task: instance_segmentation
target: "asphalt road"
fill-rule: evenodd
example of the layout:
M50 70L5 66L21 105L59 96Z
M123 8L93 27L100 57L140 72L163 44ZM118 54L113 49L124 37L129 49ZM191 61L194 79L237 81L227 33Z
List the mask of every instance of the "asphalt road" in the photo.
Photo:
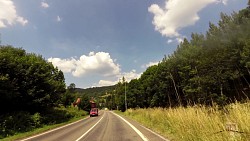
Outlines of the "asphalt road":
M21 140L22 141L160 141L167 140L146 128L141 126L141 125L134 121L124 117L122 117L110 111L100 111L99 116L95 117L89 117L71 124L61 127L55 129L44 133L40 134Z

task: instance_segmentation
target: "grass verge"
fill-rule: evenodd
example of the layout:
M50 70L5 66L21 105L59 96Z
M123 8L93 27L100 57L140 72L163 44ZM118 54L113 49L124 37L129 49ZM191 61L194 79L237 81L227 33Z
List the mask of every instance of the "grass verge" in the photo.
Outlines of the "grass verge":
M221 109L217 106L211 107L200 106L188 107L170 108L168 109L159 108L139 109L134 110L130 109L123 113L121 113L139 122L145 126L157 132L162 135L171 140L186 141L231 141L229 140L238 141L250 141L250 102L245 103L237 103L231 104Z
M54 129L61 126L77 121L86 117L88 114L87 112L80 110L80 111L75 108L65 108L61 107L60 110L67 111L67 114L73 115L71 116L73 117L68 120L63 120L63 122L58 123L54 122L54 124L50 123L49 125L42 125L41 127L33 129L33 130L26 132L18 132L14 135L6 137L1 139L1 141L12 141L21 139L34 135L44 132L49 130ZM60 119L59 120L60 122Z

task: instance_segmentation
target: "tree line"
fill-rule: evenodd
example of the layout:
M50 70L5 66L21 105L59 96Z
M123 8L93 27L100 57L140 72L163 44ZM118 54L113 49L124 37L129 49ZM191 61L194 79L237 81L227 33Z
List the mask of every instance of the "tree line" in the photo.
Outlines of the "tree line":
M186 39L179 45L173 54L166 56L156 65L150 67L142 74L140 78L127 82L125 78L114 86L105 88L95 93L96 102L102 107L107 107L111 109L117 109L125 111L126 107L131 108L141 107L145 108L152 107L167 107L184 106L198 104L211 105L215 103L222 106L235 101L244 101L249 99L250 93L250 6L230 15L221 14L221 18L217 25L210 23L208 31L204 34L193 33L190 40ZM27 127L37 127L41 125L41 122L47 124L58 120L59 116L54 113L61 113L60 117L69 115L65 111L61 112L57 110L48 114L47 112L56 107L62 106L66 107L70 105L79 97L82 101L78 108L88 111L90 107L89 101L92 95L81 92L77 89L73 83L66 88L65 80L63 72L39 55L32 53L27 53L23 48L15 48L9 45L0 45L0 133L0 137L13 134L18 130L26 131ZM26 125L20 128L15 123L22 118L24 122L20 125ZM92 93L93 89L89 89L87 93ZM15 126L6 126L14 124ZM102 96L99 95L102 91Z
M85 94L81 94L78 92L74 83L72 83L68 86L66 86L63 72L56 67L54 67L52 63L47 61L40 55L33 53L27 53L23 48L16 48L10 45L1 45L0 48L0 139L21 132L26 132L45 125L55 124L67 121L72 118L81 116L88 113L81 110L89 111L90 107L90 95ZM76 105L80 111L76 112L71 108L72 104L76 102L77 98L81 98L81 103Z
M51 63L47 62L41 55L37 55L33 53L26 53L26 51L20 48L16 48L9 46L1 46L0 51L0 67L1 65L0 74L0 107L1 113L9 112L14 111L20 111L22 110L34 112L35 111L41 111L44 109L57 105L60 99L60 94L65 93L65 82L63 72L54 67Z
M129 108L144 107L165 107L184 106L198 104L210 105L217 104L222 106L229 103L237 101L244 101L249 99L250 93L250 7L248 7L232 14L228 15L221 13L221 17L217 25L209 22L209 28L206 34L202 34L192 33L190 40L186 39L181 43L178 46L176 50L173 54L166 56L156 65L150 67L143 73L139 79L132 79L129 83L124 79L116 85L116 89L110 92L110 96L106 97L107 101L107 105L113 109L119 107L123 110L125 110L125 88L126 90L127 105Z

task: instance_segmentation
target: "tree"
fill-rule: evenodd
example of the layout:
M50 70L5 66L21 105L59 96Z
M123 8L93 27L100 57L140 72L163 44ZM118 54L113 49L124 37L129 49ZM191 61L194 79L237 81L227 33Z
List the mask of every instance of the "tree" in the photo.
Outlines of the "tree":
M88 97L88 96L84 94L84 95L81 96L81 103L78 105L80 109L82 109L86 111L90 111L91 107L90 102L90 97Z
M71 83L67 88L70 92L74 92L76 87L77 86L73 83Z
M157 65L149 67L141 76L138 80L131 81L128 85L127 89L128 95L128 105L134 107L139 95L140 107L171 107L180 105L184 106L197 103L209 105L216 103L222 106L231 102L244 100L250 97L250 39L250 9L248 5L248 8L240 10L238 13L234 12L231 16L221 13L221 18L217 25L209 22L209 29L205 35L192 33L190 42L186 39L179 45L174 53L166 57ZM121 93L118 98L125 99ZM122 85L118 83L117 86L121 87Z
M64 107L71 106L71 105L76 99L76 94L71 92L68 88L64 94L62 94L61 101L64 106Z
M21 110L34 111L41 110L45 108L52 107L57 105L60 99L60 95L65 92L65 87L64 76L62 72L56 68L50 63L43 59L42 56L31 53L26 53L24 49L19 48L15 48L11 46L1 46L0 51L0 85L4 87L0 87L0 92L1 97L0 106L1 110L6 112L16 110ZM5 108L8 104L9 108Z

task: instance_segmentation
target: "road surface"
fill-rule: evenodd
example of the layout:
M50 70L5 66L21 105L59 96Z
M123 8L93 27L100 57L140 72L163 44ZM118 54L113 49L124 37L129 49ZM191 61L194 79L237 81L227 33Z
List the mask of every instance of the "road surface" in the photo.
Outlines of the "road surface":
M153 132L143 127L136 122L132 120L120 116L110 111L100 111L99 116L95 117L89 117L84 119L62 127L57 128L53 130L24 139L20 141L160 141L167 140Z

